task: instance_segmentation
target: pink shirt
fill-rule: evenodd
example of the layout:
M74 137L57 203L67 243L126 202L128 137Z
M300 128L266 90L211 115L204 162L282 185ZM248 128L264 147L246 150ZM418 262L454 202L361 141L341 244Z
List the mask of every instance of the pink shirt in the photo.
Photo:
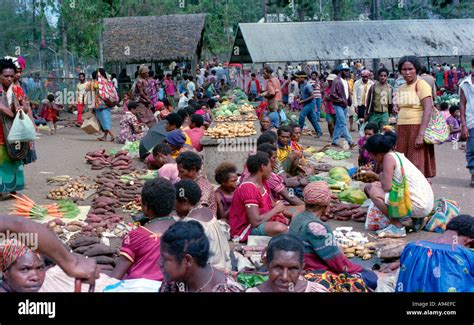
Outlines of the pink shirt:
M128 259L132 264L127 273L124 279L134 279L143 278L158 281L163 281L163 275L158 264L160 256L160 246L161 234L154 233L145 227L140 226L136 229L131 231L128 235L124 237L120 251L120 255Z
M167 95L173 95L175 94L175 90L174 85L172 80L170 80L166 79L164 82L166 86L165 90Z
M202 146L200 143L201 138L203 137L205 132L203 129L199 128L195 127L197 128L189 129L185 130L184 132L187 134L190 139L193 146L197 151L201 151L202 150Z

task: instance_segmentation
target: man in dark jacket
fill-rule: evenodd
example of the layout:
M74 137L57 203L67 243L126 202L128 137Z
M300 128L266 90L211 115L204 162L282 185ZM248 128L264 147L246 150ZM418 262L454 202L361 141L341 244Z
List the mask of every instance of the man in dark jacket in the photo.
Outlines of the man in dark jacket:
M352 105L348 83L346 79L349 77L350 69L346 63L343 63L338 66L339 73L337 78L333 81L330 94L336 114L336 123L333 135L332 145L339 146L339 140L342 135L346 141L347 141L351 149L357 145L353 140L347 128L347 109Z

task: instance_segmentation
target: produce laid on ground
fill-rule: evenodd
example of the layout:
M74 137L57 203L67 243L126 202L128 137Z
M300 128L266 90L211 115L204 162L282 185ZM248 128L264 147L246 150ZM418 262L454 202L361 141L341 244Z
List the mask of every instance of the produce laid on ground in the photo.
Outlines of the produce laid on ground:
M358 257L364 260L370 259L374 256L375 252L376 242L369 242L368 238L364 236L359 232L352 231L353 227L339 227L334 230L333 234L338 245L342 250L347 258L351 258Z
M62 200L57 203L52 204L48 205L39 205L25 195L20 196L13 195L14 199L13 207L10 214L27 217L31 219L39 219L41 220L49 216L51 217L64 218L75 218L80 212L80 211L76 204L68 200Z
M449 94L445 92L442 95L437 97L434 104L439 105L444 102L445 102L449 104L449 106L455 105L459 105L460 99L459 95L455 94Z
M378 180L378 178L375 173L368 173L366 170L362 169L359 168L357 172L352 176L352 179L358 181L366 183L370 183L374 182Z
M352 153L349 151L339 151L332 149L330 149L325 151L325 155L329 156L331 159L336 160L342 160L347 159L352 157Z
M119 232L115 232L117 224L121 223L123 221L123 217L116 213L116 209L121 207L120 201L116 199L110 197L102 196L97 196L94 200L91 206L91 209L88 213L85 221L88 225L84 232L89 232L85 235L100 234L106 231L114 231L114 235L120 236Z
M348 184L351 182L351 178L346 168L342 167L333 167L329 172L329 177L334 180Z
M116 263L116 259L118 258L118 250L104 244L103 244L98 236L92 235L86 236L77 234L79 235L73 237L69 240L68 244L74 253L80 254L87 257L95 259L101 271L112 271Z
M56 176L47 178L47 183L49 184L53 184L58 183L62 185L63 185L73 179L72 178L72 177L68 175L58 175L60 176Z
M342 221L352 220L358 222L364 222L366 217L367 212L357 204L333 203L331 203L330 212L329 216L326 216L327 219L333 219L337 220Z
M52 200L59 200L66 199L70 198L75 201L80 200L84 200L86 197L86 193L87 191L95 188L95 186L84 182L84 178L80 178L74 179L71 178L70 180L66 182L61 186L57 188L50 190L46 197Z
M253 122L235 122L233 123L226 122L222 123L218 123L215 127L211 128L206 131L205 135L209 136L212 138L228 138L249 136L257 134Z
M121 178L122 176L119 171L109 171L97 176L96 181L98 185L97 193L99 197L103 196L116 199L122 204L125 204L136 199L136 198L140 198L142 186L141 182L136 182L132 180L127 182L122 181Z
M139 147L140 141L139 140L131 142L127 140L122 148L122 150L124 150L128 151L128 156L132 157L130 158L135 158L139 157Z
M368 199L365 193L361 190L350 187L340 193L338 196L341 201L352 203L356 204L361 205Z
M133 201L131 201L122 206L123 211L127 211L132 213L136 213L141 211L141 199L139 198L137 198Z
M88 152L85 157L87 162L92 165L91 170L100 170L106 167L109 167L116 170L125 170L132 171L136 169L133 164L132 159L127 155L129 151L125 150L121 150L116 153L111 155L107 154L105 149L95 151L91 152Z

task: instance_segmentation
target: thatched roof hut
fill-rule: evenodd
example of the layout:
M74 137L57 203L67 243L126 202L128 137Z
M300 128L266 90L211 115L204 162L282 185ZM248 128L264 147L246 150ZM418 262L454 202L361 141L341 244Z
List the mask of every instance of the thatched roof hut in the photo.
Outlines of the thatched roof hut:
M124 17L104 19L103 48L103 54L104 62L109 63L117 63L121 64L128 63L159 62L182 61L193 61L198 59L201 53L206 14L189 14L187 15L149 16L137 17Z

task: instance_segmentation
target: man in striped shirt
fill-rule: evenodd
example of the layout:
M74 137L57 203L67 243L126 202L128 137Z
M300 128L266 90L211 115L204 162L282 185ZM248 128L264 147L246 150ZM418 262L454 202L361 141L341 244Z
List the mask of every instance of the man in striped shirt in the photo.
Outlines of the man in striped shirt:
M316 112L316 116L319 123L320 120L321 113L322 97L322 84L320 80L319 81L318 73L314 70L311 74L311 78L309 82L313 87L313 97L314 97L313 101L315 105Z

